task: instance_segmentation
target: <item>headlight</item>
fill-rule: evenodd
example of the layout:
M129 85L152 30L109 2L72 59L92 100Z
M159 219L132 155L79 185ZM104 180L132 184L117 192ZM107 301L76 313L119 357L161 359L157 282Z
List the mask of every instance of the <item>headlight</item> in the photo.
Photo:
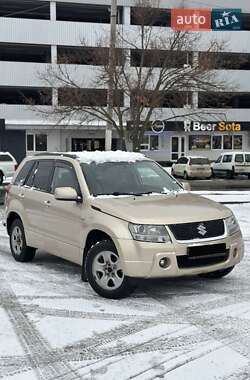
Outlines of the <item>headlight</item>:
M225 219L228 235L231 235L235 233L240 230L239 224L238 223L234 215L232 214L231 216Z
M163 225L149 225L135 224L129 223L129 229L134 240L146 242L164 243L169 242L171 241L170 237L165 226Z

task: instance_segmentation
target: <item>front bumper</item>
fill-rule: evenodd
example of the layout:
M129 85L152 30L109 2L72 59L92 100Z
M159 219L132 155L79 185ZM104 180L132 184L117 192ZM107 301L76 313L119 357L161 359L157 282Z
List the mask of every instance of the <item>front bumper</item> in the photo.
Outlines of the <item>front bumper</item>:
M241 232L237 232L236 234L223 238L211 241L201 240L197 243L193 243L191 242L183 244L175 241L173 244L163 244L139 242L132 240L125 240L119 239L116 243L119 254L123 262L124 272L128 277L147 278L160 278L169 277L190 276L214 271L234 266L242 260L244 253L244 243L242 237ZM228 252L228 257L224 261L214 264L205 265L188 268L179 268L177 260L178 256L187 256L188 247L194 247L208 245L214 245L217 244L226 244L226 248ZM167 258L169 262L169 266L166 268L161 268L159 263L162 258Z

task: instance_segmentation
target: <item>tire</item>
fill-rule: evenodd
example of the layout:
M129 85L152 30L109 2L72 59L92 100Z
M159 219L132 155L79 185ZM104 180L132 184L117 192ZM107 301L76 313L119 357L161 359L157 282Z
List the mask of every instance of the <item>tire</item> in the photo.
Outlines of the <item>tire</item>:
M2 185L3 184L4 176L2 172L0 172L0 185Z
M248 179L250 179L250 174L248 174Z
M86 272L89 283L95 292L104 298L113 299L120 299L129 296L133 291L135 287L131 279L123 274L117 251L111 240L103 240L93 245L87 253L86 260Z
M231 267L224 269L212 272L202 274L198 275L203 278L212 279L219 279L229 274L234 269L234 265L233 267Z
M183 176L184 180L189 180L190 179L186 171L184 173L184 178Z
M28 262L32 261L35 255L36 251L36 249L32 247L27 246L26 241L23 225L20 219L15 219L12 223L10 229L10 246L12 254L15 260L19 262Z
M171 169L171 174L174 178L175 175L174 171L175 170Z
M209 178L215 178L215 174L213 169L211 169L211 177Z

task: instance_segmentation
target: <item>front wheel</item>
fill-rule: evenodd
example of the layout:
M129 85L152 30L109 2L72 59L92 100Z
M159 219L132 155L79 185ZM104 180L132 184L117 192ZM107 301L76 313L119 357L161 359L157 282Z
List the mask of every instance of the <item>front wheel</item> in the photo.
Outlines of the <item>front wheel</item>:
M131 294L134 289L134 286L131 279L124 274L120 258L114 245L110 240L104 240L97 243L91 247L87 254L86 261L86 272L88 280L91 286L95 291L97 293L103 297L111 299L119 299L124 298Z
M204 278L213 279L219 279L231 273L234 268L234 267L235 266L220 270L219 270L212 272L201 274L199 276Z
M10 229L10 246L12 254L15 260L19 262L27 262L32 261L35 255L36 251L36 249L32 247L27 246L26 241L24 229L23 225L20 219L15 219L12 223Z

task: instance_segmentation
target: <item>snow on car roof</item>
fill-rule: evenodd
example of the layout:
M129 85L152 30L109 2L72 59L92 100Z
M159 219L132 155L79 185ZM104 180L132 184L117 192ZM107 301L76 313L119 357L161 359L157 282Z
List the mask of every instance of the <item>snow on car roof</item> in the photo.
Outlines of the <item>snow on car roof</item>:
M145 160L147 159L143 154L139 153L128 152L120 151L96 151L92 152L86 151L82 151L84 152L72 152L72 154L76 155L80 161L80 162L89 163L87 164L94 162L99 164L107 162L132 162Z

